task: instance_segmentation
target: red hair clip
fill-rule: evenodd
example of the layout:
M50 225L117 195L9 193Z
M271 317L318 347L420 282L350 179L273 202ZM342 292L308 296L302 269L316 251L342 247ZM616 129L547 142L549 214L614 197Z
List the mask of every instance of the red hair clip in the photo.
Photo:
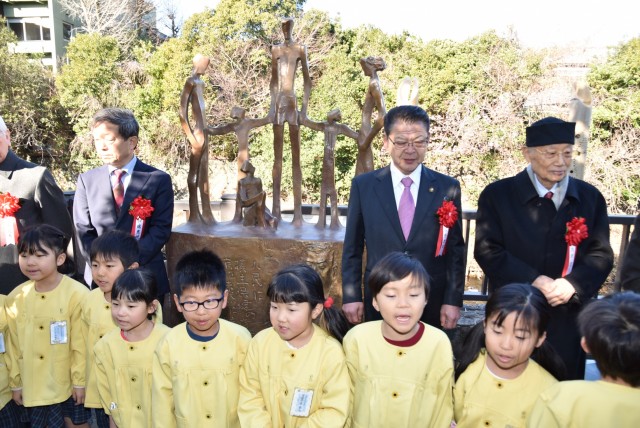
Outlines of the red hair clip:
M328 309L331 308L334 302L334 299L331 297L327 297L324 302L323 306Z

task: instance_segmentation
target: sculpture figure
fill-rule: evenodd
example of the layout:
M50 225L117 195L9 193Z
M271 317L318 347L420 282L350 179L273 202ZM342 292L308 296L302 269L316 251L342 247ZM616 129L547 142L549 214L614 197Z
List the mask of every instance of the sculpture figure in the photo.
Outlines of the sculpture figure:
M288 123L291 147L292 167L292 178L294 202L294 209L293 224L297 226L302 225L302 212L301 208L302 200L302 175L300 161L300 142L297 103L294 85L298 62L300 62L304 83L304 94L300 114L305 117L311 90L311 80L309 74L306 47L292 39L293 19L287 18L282 21L282 28L285 39L283 43L272 46L272 75L270 85L271 103L270 114L276 114L273 121L274 143L273 191L273 216L280 219L281 215L280 200L284 135L284 123Z
M396 106L405 105L411 105L418 106L419 82L417 78L412 78L405 76L401 81L398 87L397 91L396 102Z
M575 130L575 147L576 155L573 160L571 175L580 179L584 179L587 152L587 148L590 136L590 130L592 110L591 103L592 98L590 88L584 81L580 83L574 83L573 88L575 92L575 97L570 101L568 121L576 123Z
M365 75L370 77L369 85L367 91L362 111L362 123L357 140L358 148L358 152L356 164L356 176L373 170L373 153L371 147L371 143L383 126L386 110L383 93L377 73L385 69L386 65L384 61L381 57L366 57L360 59L360 64ZM372 127L371 122L374 108L377 109L377 117Z
M241 169L247 175L238 181L238 190L237 205L243 209L243 226L252 226L265 227L269 226L275 229L277 225L277 219L274 218L266 207L266 193L263 189L261 179L254 176L255 168L249 160L245 160L242 165Z
M219 136L232 132L236 135L238 146L237 167L238 175L238 179L244 178L245 174L241 167L249 158L249 135L251 130L268 124L273 120L273 116L270 114L263 118L258 119L246 118L246 109L235 105L231 110L230 115L234 122L218 126L207 126L207 134Z
M208 167L208 139L205 113L204 92L204 83L201 78L208 68L210 61L208 57L198 54L193 59L193 72L187 79L184 85L180 100L179 114L182 127L189 141L191 149L188 178L187 182L189 194L189 222L201 222L214 225L215 221L211 208L209 192ZM189 121L189 107L191 107L191 116L194 122L193 127ZM198 201L198 190L200 194L202 205L200 208Z
M357 141L358 134L346 125L339 123L342 119L340 109L335 109L327 113L327 122L315 122L301 115L301 124L317 131L324 132L324 153L322 171L321 196L317 226L319 228L324 228L326 223L326 208L327 196L329 197L331 208L331 219L330 228L335 229L339 228L337 197L335 182L335 154L334 152L337 135L345 135Z

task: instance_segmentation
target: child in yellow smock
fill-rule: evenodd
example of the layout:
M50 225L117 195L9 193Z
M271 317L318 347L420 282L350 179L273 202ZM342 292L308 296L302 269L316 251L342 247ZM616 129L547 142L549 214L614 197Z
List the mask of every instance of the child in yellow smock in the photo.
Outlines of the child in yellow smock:
M159 310L159 303L156 298L157 294L157 285L155 276L151 271L144 269L130 269L122 273L115 282L111 294L112 315L119 328L111 331L98 341L94 348L94 368L99 396L104 410L110 417L110 422L121 428L151 428L151 394L153 354L158 343L170 329L158 321L154 322L153 314Z
M226 287L226 274L224 264L218 256L207 249L186 254L177 263L174 278L175 293L173 297L177 308L187 321L176 326L162 339L156 350L153 365L152 404L152 420L154 428L175 427L184 428L214 426L234 428L239 426L237 407L239 392L239 374L251 336L246 328L220 318L221 312L227 305L229 292Z
M322 281L317 272L308 265L294 265L277 272L266 291L270 301L270 320L272 327L259 332L250 342L245 362L240 374L240 397L237 411L242 427L343 427L346 423L351 404L350 382L340 341L348 328L348 322L340 310L333 306L333 298L325 298Z
M87 355L86 374L86 388L85 407L94 409L96 425L100 428L109 428L109 418L102 408L97 388L96 377L93 372L94 360L93 349L97 342L108 332L117 328L111 312L111 290L116 279L127 269L138 268L139 253L138 242L133 236L119 230L111 230L98 237L92 242L90 256L92 277L96 287L87 294L82 304L82 320L83 334L86 340ZM157 311L160 315L162 311Z
M611 295L588 304L577 317L582 338L581 343L585 351L593 356L602 377L599 381L570 381L557 383L542 393L534 406L528 421L527 427L566 427L570 428L611 427L640 427L640 295L632 292L625 292Z
M404 253L392 252L380 260L373 268L368 282L373 298L373 307L382 315L382 320L363 323L356 326L345 336L343 344L354 394L351 422L352 427L449 427L453 416L452 392L453 374L453 356L450 342L444 332L419 321L429 296L428 276L422 264Z
M456 372L457 380L454 387L455 419L458 428L486 426L499 426L524 427L528 416L539 394L557 381L555 376L563 377L563 365L559 357L545 341L550 314L550 308L543 294L530 284L508 284L494 291L485 305L485 319L471 330L465 340Z
M9 384L9 372L6 363L7 354L6 354L9 337L5 306L4 307L6 296L0 294L0 427L7 428L21 428L20 419L20 409L12 399L12 393Z
M18 248L20 269L29 280L14 289L7 298L5 304L9 328L10 340L7 350L10 373L10 385L14 401L25 408L32 427L64 425L87 427L91 413L84 408L86 347L81 327L81 302L89 291L84 285L63 274L73 270L71 261L66 258L66 250L70 238L53 226L42 224L21 234Z

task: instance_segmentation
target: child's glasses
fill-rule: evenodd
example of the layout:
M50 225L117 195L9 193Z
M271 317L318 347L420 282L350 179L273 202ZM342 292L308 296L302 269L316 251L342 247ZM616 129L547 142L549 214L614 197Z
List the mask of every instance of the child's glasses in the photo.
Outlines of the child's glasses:
M192 312L197 311L200 306L202 306L206 309L210 310L217 309L220 304L220 302L224 300L224 296L220 298L214 298L208 299L202 302L189 301L185 302L179 302L180 306L182 307L184 311L188 312Z

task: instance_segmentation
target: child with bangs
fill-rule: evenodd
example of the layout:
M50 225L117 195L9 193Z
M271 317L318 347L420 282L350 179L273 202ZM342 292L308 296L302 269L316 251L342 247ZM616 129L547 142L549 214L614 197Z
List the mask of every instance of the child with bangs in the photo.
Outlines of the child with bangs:
M550 307L541 291L531 285L514 283L499 288L491 294L486 304L484 321L474 326L465 339L456 371L456 382L454 387L455 419L458 428L485 426L500 426L523 427L539 394L565 376L563 362L546 340L546 331L550 317Z
M96 343L94 350L94 369L99 397L103 409L109 416L111 427L119 427L152 428L152 414L151 407L152 369L153 353L158 343L170 329L153 317L160 305L157 299L157 281L154 274L146 269L130 269L122 273L116 280L111 291L111 310L113 318L119 328L112 330Z
M252 335L244 327L220 318L222 310L227 306L229 292L226 285L226 272L222 260L211 251L203 250L185 254L177 263L174 278L174 303L187 321L174 327L157 346L153 361L152 405L153 409L152 421L155 428L174 427L186 428L211 426L240 427L237 411L239 391L239 373L245 358L247 347Z
M82 304L82 326L87 350L86 379L87 383L86 388L85 407L93 409L98 428L109 428L109 418L102 408L97 388L96 377L93 371L94 361L94 354L93 349L97 342L108 332L117 328L111 312L111 293L115 280L127 269L133 269L138 267L139 253L138 242L133 236L118 230L112 230L101 235L92 242L90 256L93 282L97 286L87 294ZM161 322L161 311L158 311L158 321Z
M340 343L349 327L348 322L340 310L333 305L333 299L325 296L322 280L318 273L308 265L301 264L284 268L274 276L266 292L270 300L270 320L272 327L259 332L250 342L245 363L240 375L240 394L238 413L241 425L248 427L343 427L347 422L351 400L351 393L345 359Z
M592 355L602 378L597 381L586 381L578 380L557 383L542 393L533 408L527 424L528 427L640 427L640 295L632 292L615 293L592 302L585 307L578 316L578 324L582 336L581 344L584 350Z
M31 427L88 427L90 412L84 409L86 348L81 326L81 302L88 292L87 287L64 274L73 272L73 262L65 256L70 238L53 226L43 224L28 230L20 236L18 247L20 269L29 280L14 289L7 298L5 303L10 339L7 347L9 379L13 400L19 405L24 405Z
M382 320L366 322L355 326L345 337L343 344L355 399L351 414L351 427L449 427L453 417L452 389L453 379L453 355L449 340L444 332L420 321L429 293L428 273L420 262L401 252L392 252L380 260L371 271L368 282L373 298L373 307L382 315Z

